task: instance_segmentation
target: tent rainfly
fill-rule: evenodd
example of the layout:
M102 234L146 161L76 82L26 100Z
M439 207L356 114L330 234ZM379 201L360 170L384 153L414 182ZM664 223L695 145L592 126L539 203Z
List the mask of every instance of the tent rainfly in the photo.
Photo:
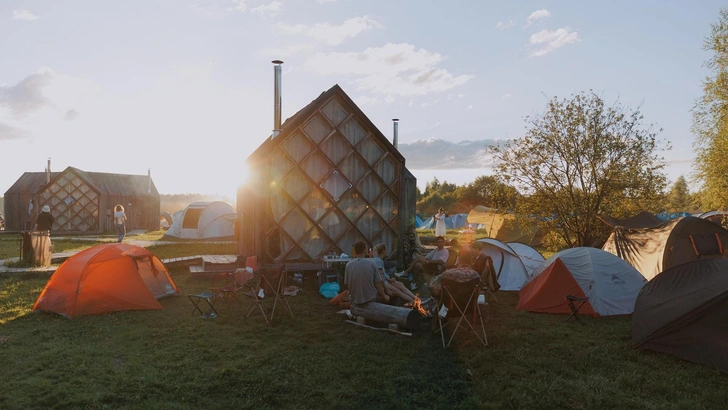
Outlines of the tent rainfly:
M529 278L532 274L533 270L543 263L545 259L539 251L528 245L517 242L510 242L506 244L518 255L526 269Z
M76 316L89 315L128 310L149 310L162 309L162 305L156 300L164 297L177 294L177 288L164 264L150 251L134 245L113 243L97 245L80 252L66 260L53 275L34 304L33 309L53 312L71 318Z
M165 234L164 238L174 237L175 238L197 240L208 240L212 239L225 240L234 238L236 213L232 207L226 203L219 201L212 202L195 202L187 206L179 216L176 212L172 224Z
M707 365L728 373L728 318L728 259L711 259L694 261L668 269L644 286L637 298L632 323L632 343L634 348L642 348L670 354L686 360Z
M663 271L678 265L700 259L725 258L728 254L728 231L718 225L707 220L694 217L684 217L667 221L655 227L651 228L629 230L617 227L606 242L602 249L623 259L632 265L647 279L651 280Z
M501 213L494 209L479 205L473 208L468 214L467 219L467 223L481 225L487 230L487 237L498 239L503 242L519 242L529 244L533 242L538 231L538 227L522 227L514 215Z
M508 245L496 239L490 238L483 238L475 240L483 244L483 253L491 257L501 290L520 290L526 282L528 278L528 271L518 254Z
M607 252L594 248L580 247L565 250L555 254L534 270L529 282L520 291L517 309L535 312L562 314L572 313L564 296L569 295L589 299L581 309L580 313L598 316L629 314L633 312L636 297L646 281L640 273L623 260Z

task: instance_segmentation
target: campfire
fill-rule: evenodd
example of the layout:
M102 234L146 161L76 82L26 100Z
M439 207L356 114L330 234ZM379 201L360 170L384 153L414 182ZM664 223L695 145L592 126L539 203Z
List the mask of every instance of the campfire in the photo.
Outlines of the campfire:
M422 316L428 316L428 312L423 308L421 304L421 300L418 293L417 295L416 293L414 301L410 304L410 306L413 310L417 310Z

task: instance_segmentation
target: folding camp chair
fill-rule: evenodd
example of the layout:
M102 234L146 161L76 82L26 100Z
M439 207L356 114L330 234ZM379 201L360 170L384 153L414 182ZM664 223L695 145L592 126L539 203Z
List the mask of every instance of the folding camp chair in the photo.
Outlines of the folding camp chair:
M442 291L437 304L437 325L440 327L435 331L440 333L444 349L449 347L458 329L463 328L473 331L476 337L484 346L488 346L488 342L481 311L477 300L479 295L480 283L480 279L474 279L467 282L459 282L443 277L441 280ZM455 327L447 343L445 343L445 328L449 323L457 321ZM481 338L476 328L479 320L482 329L483 337Z
M286 278L285 265L280 265L273 265L261 269L261 277L263 284L266 297L274 296L274 301L271 310L270 320L272 321L275 313L276 306L280 303L293 320L294 316L289 304L285 296Z
M237 292L234 273L223 272L225 273L213 273L211 278L212 282L211 292L215 294L217 299L221 301L228 301L234 299L239 301L236 294Z
M572 313L567 319L567 323L573 316L577 322L581 323L583 326L584 322L579 319L578 315L578 311L588 300L588 298L582 298L567 294L565 297L568 303ZM581 302L576 307L575 302Z
M481 286L484 292L488 299L492 299L499 304L494 292L501 288L494 270L492 260L489 256L488 258L482 272L479 272L481 279Z

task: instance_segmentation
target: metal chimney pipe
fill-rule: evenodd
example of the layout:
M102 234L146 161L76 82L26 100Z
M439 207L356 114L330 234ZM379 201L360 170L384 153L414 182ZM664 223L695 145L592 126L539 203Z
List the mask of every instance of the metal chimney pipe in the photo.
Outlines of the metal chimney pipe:
M51 159L50 156L47 160L46 177L46 183L50 183L51 179Z
M152 183L151 174L151 170L152 169L148 168L148 193L151 194Z
M274 127L271 138L275 138L281 131L282 115L282 96L281 92L282 84L282 67L283 61L277 60L273 60L272 63L275 64L274 69Z
M392 118L393 124L393 146L398 149L398 124L399 120L398 118L394 118L393 120Z

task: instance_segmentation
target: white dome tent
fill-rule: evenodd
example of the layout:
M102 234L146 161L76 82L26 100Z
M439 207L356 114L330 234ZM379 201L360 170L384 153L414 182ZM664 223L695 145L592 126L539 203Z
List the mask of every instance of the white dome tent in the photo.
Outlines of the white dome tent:
M526 282L528 278L528 271L518 254L508 245L494 238L485 238L475 240L483 244L483 253L491 257L497 278L502 290L511 291L519 290Z
M164 236L166 238L170 237L183 239L200 240L208 240L212 239L225 240L231 240L234 238L236 214L233 208L229 204L219 201L212 202L195 202L189 205L182 211L175 213L173 223Z
M534 269L543 263L545 259L541 253L537 250L529 245L518 242L508 242L507 245L517 253L525 267L528 275L530 276Z

